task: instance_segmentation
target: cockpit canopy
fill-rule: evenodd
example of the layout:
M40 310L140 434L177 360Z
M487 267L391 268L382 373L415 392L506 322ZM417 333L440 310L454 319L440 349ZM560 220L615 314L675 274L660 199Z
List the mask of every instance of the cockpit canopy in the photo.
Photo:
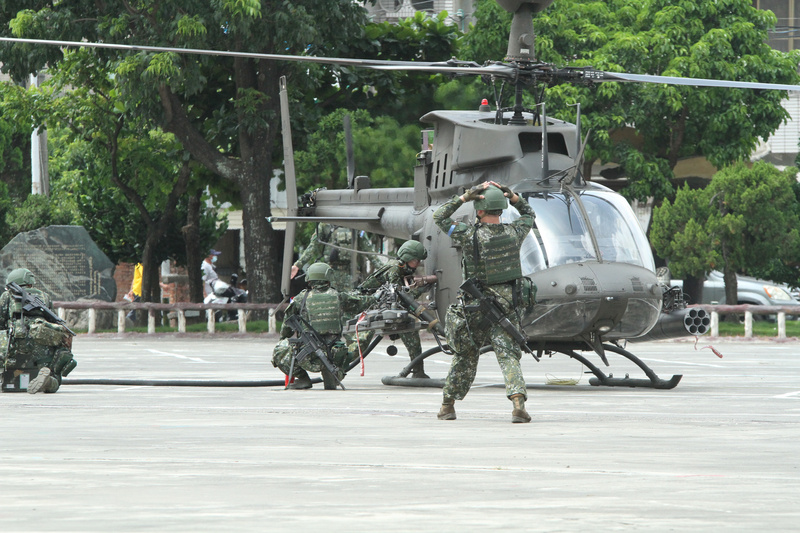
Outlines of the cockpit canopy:
M566 190L557 193L547 192L532 193L526 197L536 214L535 225L521 247L522 272L525 276L550 267L572 263L590 261L619 262L637 265L655 272L655 266L649 243L631 207L623 197L609 190L593 190L576 193ZM511 222L519 216L515 209L506 209L500 219L504 222ZM580 201L573 195L578 193Z

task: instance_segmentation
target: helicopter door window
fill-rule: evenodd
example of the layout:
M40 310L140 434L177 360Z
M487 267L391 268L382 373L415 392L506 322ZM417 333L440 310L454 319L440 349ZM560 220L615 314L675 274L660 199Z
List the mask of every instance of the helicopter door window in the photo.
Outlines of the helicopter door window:
M633 264L654 270L654 264L649 260L650 254L649 245L640 225L628 203L621 197L615 194L602 191L592 191L581 195L581 199L588 215L604 261L621 262Z

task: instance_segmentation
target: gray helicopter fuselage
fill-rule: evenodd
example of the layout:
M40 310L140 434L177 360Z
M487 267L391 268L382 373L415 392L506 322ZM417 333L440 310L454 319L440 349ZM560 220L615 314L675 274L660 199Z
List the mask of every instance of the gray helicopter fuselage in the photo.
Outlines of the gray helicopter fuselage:
M662 296L648 242L628 203L618 194L596 184L579 181L569 184L558 178L575 165L580 147L575 125L547 117L547 128L531 124L533 117L527 113L528 125L494 124L495 113L475 111L436 111L423 116L422 121L434 123L434 141L419 153L413 188L372 189L357 180L355 188L344 190L321 190L316 193L314 212L315 217L351 217L343 225L395 238L421 240L429 254L424 264L426 274L437 274L436 303L441 319L448 306L456 300L461 281L461 251L434 225L432 214L442 203L476 184L489 180L508 185L530 202L537 214L536 225L523 246L523 270L538 286L537 303L533 311L521 320L527 334L537 340L549 342L583 342L594 336L608 340L644 336L659 319ZM452 218L465 221L476 219L472 203L461 206ZM517 211L509 207L503 218L513 219ZM544 129L547 152L543 154Z

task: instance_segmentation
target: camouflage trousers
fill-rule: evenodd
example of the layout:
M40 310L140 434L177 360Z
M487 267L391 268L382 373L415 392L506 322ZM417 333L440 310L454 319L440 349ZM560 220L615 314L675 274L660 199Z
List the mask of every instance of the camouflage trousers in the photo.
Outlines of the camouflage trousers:
M279 341L274 350L272 361L273 366L279 369L288 376L291 370L293 375L290 377L297 377L299 369L302 369L308 372L322 372L323 365L319 359L313 355L305 358L301 363L295 362L294 369L291 369L291 365L293 353L293 348L289 343L288 337ZM343 342L337 342L330 346L330 351L334 365L343 372L352 359Z
M445 381L443 392L443 397L464 400L476 376L479 359L479 349L485 345L491 344L504 377L507 397L520 393L527 399L526 384L520 367L521 348L501 326L495 325L489 328L479 329L482 316L475 312L466 312L461 304L454 304L447 310L445 327L448 343L454 351L449 372ZM509 319L515 327L519 327L516 318L512 312Z
M48 367L52 370L52 374L60 384L62 376L68 375L77 365L70 350L64 346L44 346L35 342L29 338L17 338L12 340L11 347L6 350L5 357L0 357L3 369L8 370L25 370L31 368L39 368Z

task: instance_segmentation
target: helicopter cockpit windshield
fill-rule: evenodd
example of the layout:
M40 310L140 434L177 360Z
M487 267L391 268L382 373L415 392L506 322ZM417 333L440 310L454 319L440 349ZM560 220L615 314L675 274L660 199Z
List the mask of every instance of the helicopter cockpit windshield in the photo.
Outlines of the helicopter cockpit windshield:
M641 266L654 271L655 267L646 237L628 203L620 196L610 191L596 190L581 192L580 201L586 214L585 218L573 194L569 191L532 193L527 199L536 214L535 226L521 246L522 271L525 276L546 268L572 263L588 261L621 262ZM509 209L503 212L501 220L507 223L519 217L516 210Z

